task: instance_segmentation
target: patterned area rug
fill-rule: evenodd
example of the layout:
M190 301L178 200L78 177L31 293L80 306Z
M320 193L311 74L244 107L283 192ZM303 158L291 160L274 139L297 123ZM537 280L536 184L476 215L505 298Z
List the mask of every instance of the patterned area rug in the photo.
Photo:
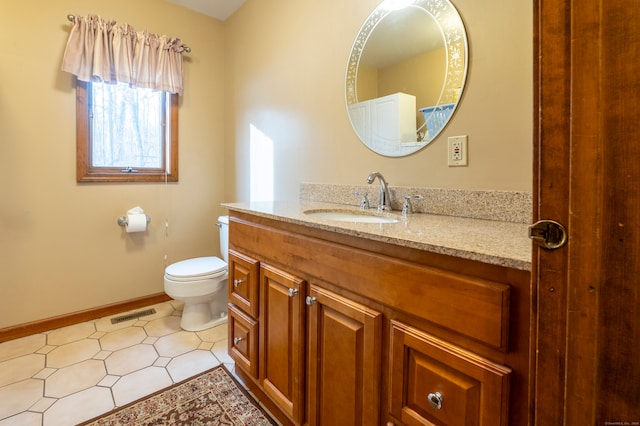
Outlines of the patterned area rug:
M219 425L248 426L277 425L259 406L255 401L225 368L221 365L212 369L139 400L84 423L82 425L100 426L125 425L129 426L156 425Z

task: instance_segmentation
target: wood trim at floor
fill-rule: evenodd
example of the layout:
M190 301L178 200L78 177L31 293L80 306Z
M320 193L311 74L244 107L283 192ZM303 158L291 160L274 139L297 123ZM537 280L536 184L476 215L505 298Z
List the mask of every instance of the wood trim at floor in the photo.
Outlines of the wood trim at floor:
M150 295L85 310L31 322L8 327L0 329L0 343L11 340L59 328L84 322L156 304L172 300L169 296L164 293Z

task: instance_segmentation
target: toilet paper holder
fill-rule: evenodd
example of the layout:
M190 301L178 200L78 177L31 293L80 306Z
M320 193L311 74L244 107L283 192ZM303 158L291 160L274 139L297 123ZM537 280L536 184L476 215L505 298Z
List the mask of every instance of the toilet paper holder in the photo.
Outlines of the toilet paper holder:
M126 215L124 215L119 217L118 217L117 221L118 225L122 227L126 227L128 224L128 220ZM149 224L151 220L150 216L146 215L145 214L147 224Z

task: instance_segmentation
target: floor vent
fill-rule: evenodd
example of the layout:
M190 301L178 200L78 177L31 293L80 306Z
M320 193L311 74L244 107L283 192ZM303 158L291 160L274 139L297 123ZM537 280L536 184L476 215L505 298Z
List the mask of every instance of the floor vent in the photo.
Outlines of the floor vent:
M146 310L141 311L123 315L117 317L111 318L111 324L115 324L135 319L145 316L151 315L156 313L155 309L151 308Z

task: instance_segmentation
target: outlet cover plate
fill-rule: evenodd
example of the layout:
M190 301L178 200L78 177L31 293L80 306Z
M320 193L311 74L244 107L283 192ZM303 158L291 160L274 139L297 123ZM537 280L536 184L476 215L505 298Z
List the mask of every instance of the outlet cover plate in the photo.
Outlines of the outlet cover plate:
M465 136L453 136L448 138L448 166L452 167L463 166L468 166L468 153L467 146L468 136L464 135Z

